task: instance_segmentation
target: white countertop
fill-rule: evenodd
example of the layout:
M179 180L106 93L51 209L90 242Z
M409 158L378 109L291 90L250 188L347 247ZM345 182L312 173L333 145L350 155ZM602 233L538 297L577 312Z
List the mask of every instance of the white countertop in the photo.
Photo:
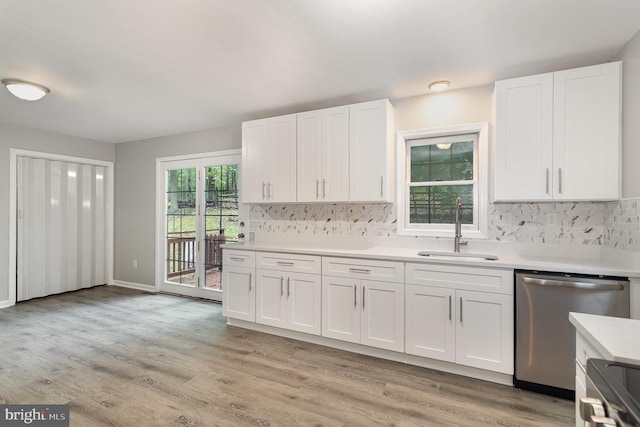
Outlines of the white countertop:
M221 246L225 249L235 249L257 251L292 253L314 255L359 258L376 259L394 261L473 266L560 272L628 277L640 277L640 271L636 268L620 265L597 258L586 257L584 258L561 256L551 253L547 256L543 255L526 255L513 252L490 250L475 250L471 251L463 247L462 252L489 254L498 256L498 260L489 260L473 258L445 257L426 257L417 255L421 249L414 247L398 247L382 246L342 247L338 244L326 245L315 245L303 242L258 242L254 241L235 244L226 244Z
M640 320L595 315L579 313L570 313L569 318L570 322L575 326L577 331L581 334L608 360L633 364L640 364Z

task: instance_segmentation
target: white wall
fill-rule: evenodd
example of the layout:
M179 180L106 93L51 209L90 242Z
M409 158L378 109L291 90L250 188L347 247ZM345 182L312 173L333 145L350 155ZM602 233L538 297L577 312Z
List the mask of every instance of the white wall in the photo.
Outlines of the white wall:
M622 138L622 151L623 155L622 166L623 173L622 186L622 192L623 198L640 198L640 168L638 164L640 157L640 115L640 31L623 47L614 59L623 61L623 115Z
M8 299L9 291L8 287L9 247L9 204L10 149L13 148L50 153L101 160L114 162L115 158L115 148L113 144L26 128L0 124L0 201L0 260L0 305Z
M115 197L114 280L134 284L153 286L155 282L155 243L156 158L167 157L210 152L241 148L241 131L239 123L237 127L230 127L117 144L116 148L115 179ZM133 268L133 259L138 260L138 268Z

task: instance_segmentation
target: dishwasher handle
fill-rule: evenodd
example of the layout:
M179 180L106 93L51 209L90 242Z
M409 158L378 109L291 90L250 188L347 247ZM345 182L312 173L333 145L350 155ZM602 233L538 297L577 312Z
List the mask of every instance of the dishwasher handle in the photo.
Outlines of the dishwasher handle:
M520 279L523 283L533 285L556 287L572 288L588 290L624 290L627 283L626 281L610 280L597 279L591 282L576 280L539 278L528 276L521 276Z

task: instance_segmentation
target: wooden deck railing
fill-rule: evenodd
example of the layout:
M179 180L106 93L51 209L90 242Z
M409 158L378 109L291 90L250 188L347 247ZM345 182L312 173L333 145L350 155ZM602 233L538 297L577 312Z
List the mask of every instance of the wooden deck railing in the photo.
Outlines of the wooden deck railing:
M167 258L167 277L171 277L195 272L196 258L196 241L195 237L174 237L167 240L168 247ZM220 229L219 234L207 234L204 241L205 259L205 270L216 269L220 269L222 265L222 250L219 246L227 241L224 233L224 229Z

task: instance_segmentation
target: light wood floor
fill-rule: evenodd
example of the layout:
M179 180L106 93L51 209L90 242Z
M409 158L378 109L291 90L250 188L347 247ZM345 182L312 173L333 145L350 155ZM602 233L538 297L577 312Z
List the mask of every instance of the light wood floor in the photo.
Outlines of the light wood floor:
M372 426L376 425L413 426L569 426L573 424L573 403L508 387L359 355L227 326L221 314L221 306L213 303L167 295L154 295L122 288L104 286L22 303L0 311L0 403L41 404L70 403L72 426L281 426Z

